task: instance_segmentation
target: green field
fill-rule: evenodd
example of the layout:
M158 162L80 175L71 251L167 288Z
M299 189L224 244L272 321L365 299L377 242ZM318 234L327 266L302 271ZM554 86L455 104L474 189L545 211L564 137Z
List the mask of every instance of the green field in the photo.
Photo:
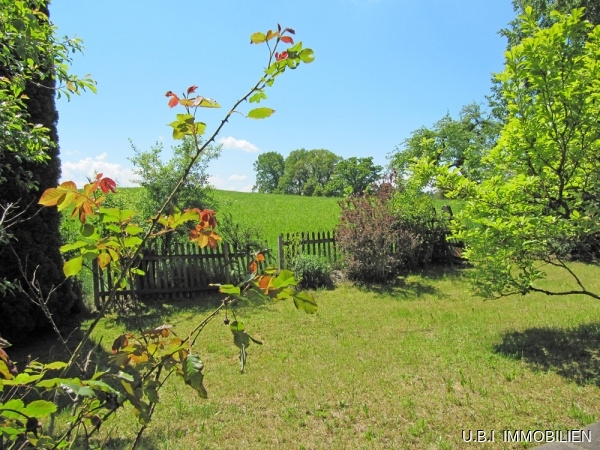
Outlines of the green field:
M338 222L341 209L339 205L339 198L323 197L308 197L292 195L249 193L230 191L215 190L218 213L231 213L235 219L242 223L256 227L262 237L275 249L278 235L293 232L305 232L330 231L334 229Z

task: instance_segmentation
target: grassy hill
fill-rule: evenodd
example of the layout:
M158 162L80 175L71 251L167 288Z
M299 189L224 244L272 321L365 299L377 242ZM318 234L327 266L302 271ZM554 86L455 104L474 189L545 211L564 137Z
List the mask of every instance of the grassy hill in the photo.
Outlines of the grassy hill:
M326 197L308 197L291 195L250 193L216 190L214 196L217 201L217 214L231 213L236 220L243 224L253 226L270 245L275 246L277 241L277 236L282 233L308 231L326 231L333 230L337 225L340 213L339 199Z

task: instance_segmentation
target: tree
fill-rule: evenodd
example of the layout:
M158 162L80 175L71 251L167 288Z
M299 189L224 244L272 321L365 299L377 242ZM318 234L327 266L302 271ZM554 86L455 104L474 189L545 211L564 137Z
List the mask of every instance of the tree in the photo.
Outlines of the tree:
M286 158L285 161L284 173L279 180L278 188L280 192L287 194L294 194L298 195L302 194L304 186L311 176L311 168L308 162L308 151L304 149L293 150Z
M378 180L383 169L382 167L373 163L373 157L365 157L363 158L351 157L337 163L333 174L325 189L326 195L333 196L340 196L346 194L358 194L363 192L373 183Z
M458 120L454 119L448 114L434 124L432 128L422 127L412 133L410 137L403 142L402 147L397 147L395 152L390 157L390 167L396 171L398 179L402 180L408 178L412 175L412 166L415 160L423 158L438 166L446 166L459 171L467 178L476 181L481 180L486 170L485 166L482 161L484 156L493 148L497 139L501 125L499 121L483 113L478 104L473 103L462 107ZM426 179L420 182L425 185L430 184L431 180Z
M283 193L312 196L313 194L321 195L326 186L333 174L337 163L342 159L331 151L324 149L315 149L311 150L299 149L291 152L285 160L283 174L279 180L278 190Z
M256 173L256 183L252 189L261 193L273 193L277 192L280 178L283 176L284 170L284 157L277 152L271 151L259 155L253 166Z
M310 177L313 181L314 179L315 189L319 187L323 190L333 175L336 166L342 158L330 151L325 149L313 149L308 152L308 163L311 173Z
M155 215L167 196L175 187L192 160L196 147L190 138L184 138L181 144L172 147L173 157L165 163L161 158L163 147L162 143L158 142L148 151L141 151L132 144L135 155L129 159L135 166L133 171L139 178L135 180L143 189L146 202L140 209L142 216L147 219ZM210 190L208 186L208 176L207 169L210 161L219 157L221 150L220 146L209 146L198 159L193 162L185 181L176 194L171 199L166 211L169 215L176 208L182 210L193 207L206 208L214 206L214 200L210 198Z
M596 0L513 0L513 8L517 17L525 13L527 8L531 8L531 14L538 25L542 28L549 28L555 23L556 19L552 16L552 11L568 14L574 9L579 8L584 8L582 20L587 20L594 25L600 24L600 3ZM509 28L500 30L500 34L508 38L508 48L519 43L526 36L521 29L519 20L518 18L509 23Z
M36 328L49 325L46 317L14 280L35 280L35 287L46 293L54 291L49 297L46 305L57 323L80 307L81 298L73 288L71 281L66 281L60 269L63 263L59 250L61 244L59 231L60 213L46 208L34 213L32 206L36 203L41 191L57 184L60 174L59 152L56 125L58 117L54 100L55 92L67 94L87 88L94 89L93 81L86 79L81 80L67 73L71 53L80 49L80 41L57 37L55 28L49 20L46 1L17 2L1 0L0 8L0 114L2 118L0 142L0 205L5 213L26 214L27 219L12 227L9 233L4 232L4 240L0 248L0 280L4 280L4 286L13 286L0 303L0 328L4 336L17 341Z
M497 145L486 159L494 169L480 185L463 177L454 177L455 188L469 193L470 201L455 223L454 234L467 244L466 256L476 264L475 285L480 293L487 296L496 296L514 293L543 292L550 295L581 294L600 299L600 294L589 291L571 264L567 261L580 242L599 236L600 230L600 123L597 118L600 101L600 65L597 58L600 53L600 28L584 21L581 8L568 15L551 12L554 23L549 29L541 27L532 9L527 9L515 22L523 39L508 52L505 70L498 77L503 97L507 105L507 119ZM559 267L571 277L574 285L558 292L547 290L538 282L545 277L544 268L548 265Z
M600 3L596 0L513 0L513 8L517 16L524 15L526 8L531 8L531 15L540 28L549 28L554 24L556 19L552 14L553 11L568 14L574 9L584 7L583 20L588 20L591 24L596 25L600 24ZM500 86L495 78L492 80L491 95L487 97L491 110L493 116L505 122L507 113L507 105L503 98ZM507 50L520 42L526 36L521 29L519 19L517 18L509 23L509 27L500 30L499 34L507 38Z

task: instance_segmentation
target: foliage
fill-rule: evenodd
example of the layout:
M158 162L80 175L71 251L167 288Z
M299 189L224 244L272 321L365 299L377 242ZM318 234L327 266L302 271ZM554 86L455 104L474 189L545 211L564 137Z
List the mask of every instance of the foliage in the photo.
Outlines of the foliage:
M301 43L293 43L294 30L278 26L278 30L252 34L251 43L267 43L270 63L258 83L231 108L213 134L203 144L200 139L207 125L195 119L199 107L219 108L217 101L194 94L198 87L190 86L181 97L170 91L166 93L170 107L181 106L187 111L170 124L175 139L188 139L193 145L186 158L187 163L180 178L152 218L150 227L146 230L133 221L137 211L102 206L107 194L115 191L116 183L100 173L80 190L70 181L45 189L38 203L47 207L56 206L58 210L72 209L71 216L81 222L81 233L75 242L62 246L62 251L76 254L63 265L64 276L73 277L79 273L85 260L95 260L101 270L113 270L115 282L108 299L80 341L67 363L58 361L49 364L31 363L20 374L4 350L0 351L0 443L3 448L21 448L28 446L55 448L91 446L90 439L107 419L126 403L133 406L141 426L132 447L136 447L159 402L159 391L171 375L178 375L204 398L208 395L203 385L203 363L193 350L194 343L208 322L223 309L228 310L232 302L252 290L256 295L275 300L291 299L297 308L309 313L316 312L317 306L311 295L295 290L296 282L291 272L272 269L263 274L258 272L259 262L265 258L258 252L251 263L249 277L237 286L220 286L220 292L226 295L220 307L202 321L183 339L174 334L171 326L165 325L135 334L128 332L117 337L113 344L112 371L95 371L90 379L85 378L88 363L82 352L97 324L114 303L116 291L125 288L134 275L144 275L135 265L135 261L147 240L172 232L187 222L193 221L196 225L189 231L189 240L202 247L215 245L222 238L215 233L216 221L214 210L191 208L183 212L174 207L170 214L166 214L199 158L213 141L224 124L244 101L259 102L267 96L264 92L286 68L297 68L300 63L309 63L315 58L311 49L303 49ZM46 434L39 419L45 419L57 410L56 403L61 392L71 398L73 416L64 432ZM243 324L236 319L231 325L235 345L239 346L241 367L243 372L249 343L261 343L248 335ZM36 284L35 278L26 280L48 319L52 321L52 313L46 307L46 291ZM246 114L250 118L266 118L274 112L271 108L254 108ZM29 399L26 394L32 391L41 395L46 390L55 401ZM79 368L81 378L68 377L68 371ZM280 43L291 44L290 48L280 53L276 51ZM46 378L46 373L53 370L61 370L60 376ZM53 321L58 336L66 347L66 342ZM106 382L117 381L118 389Z
M256 183L252 190L262 193L274 193L278 191L279 180L283 176L284 170L284 157L277 152L271 151L259 155L253 166L256 173Z
M499 133L500 125L499 121L483 113L479 105L474 103L462 108L458 120L454 119L448 114L429 128L423 127L412 132L411 137L405 140L390 157L390 167L395 170L398 178L403 179L409 178L412 174L411 168L416 159L424 159L433 164L440 166L445 166L458 171L467 178L474 181L480 181L488 169L483 162L484 156L488 154L495 144ZM422 186L429 186L432 180L426 178L417 182Z
M342 212L336 232L336 244L344 256L348 278L361 282L384 282L395 276L406 263L407 258L412 254L420 242L419 237L413 233L397 226L397 221L388 204L393 192L393 188L390 184L386 183L377 187L374 193L366 195L350 197L340 202Z
M299 281L299 285L305 289L314 289L324 287L328 287L332 285L331 272L332 270L327 260L316 255L298 254L293 260L292 265L295 278Z
M497 145L487 158L487 163L495 169L480 185L454 174L445 174L439 182L454 185L455 192L467 192L470 199L455 225L455 235L467 244L467 257L476 263L475 286L481 294L488 296L539 291L554 295L579 293L600 299L600 295L588 290L581 279L565 261L580 242L598 235L600 231L600 166L598 162L600 131L597 106L600 102L600 63L600 29L582 20L582 10L574 10L570 16L552 12L553 26L541 29L530 7L516 22L524 38L508 52L505 70L497 76L501 83L503 96L508 106L508 116ZM544 289L538 282L545 277L544 266L554 265L569 273L577 283L577 288L553 291Z
M324 188L325 195L331 196L354 195L364 192L370 185L378 180L381 175L382 167L373 163L373 157L365 157L363 158L351 157L338 162L331 178Z
M40 163L48 160L47 149L55 145L48 135L49 130L45 124L31 122L27 108L28 94L26 90L33 83L44 85L49 89L68 96L86 89L95 90L95 83L87 76L82 79L68 72L72 54L82 50L81 39L58 38L56 28L49 20L45 0L34 0L28 3L19 1L1 0L0 8L0 128L2 139L2 160L0 160L0 184L5 183L8 175L12 182L21 183L25 187L32 188L35 184L31 174L22 164L26 162ZM10 153L20 164L9 165L4 159ZM53 80L57 81L60 85L55 88Z
M519 16L526 14L527 8L531 8L530 14L537 24L542 28L550 28L556 21L556 17L551 13L554 11L569 15L573 9L580 8L584 8L582 19L588 21L594 25L600 24L600 4L594 0L513 0L513 7L518 19L511 21L508 28L500 30L500 34L504 36L508 39L508 49L517 44L524 38L527 37L527 33L522 30L520 24Z
M426 266L432 263L449 263L448 245L445 238L449 232L449 215L437 212L431 196L411 187L402 187L396 190L390 200L389 207L397 222L395 226L418 237L419 243L412 249L412 253L408 254L408 265L414 268Z
M190 136L186 136L180 144L173 147L173 157L167 162L162 161L161 156L163 149L162 143L158 142L148 151L141 151L132 144L135 155L129 159L134 165L134 172L138 178L135 180L144 190L143 198L147 200L137 208L143 218L149 218L155 215L163 201L174 188L189 165L195 151L195 144ZM194 207L208 208L214 206L210 194L210 190L207 186L208 180L207 167L211 160L219 157L221 150L220 146L208 146L201 156L192 164L186 177L186 181L182 184L177 193L171 200L166 212L171 213L177 208L182 210Z
M80 296L70 281L64 281L59 268L62 263L60 252L59 213L47 209L39 211L34 206L40 191L57 184L60 172L56 128L57 114L54 102L55 94L68 96L86 89L95 90L94 82L87 76L81 79L68 72L72 54L81 50L81 42L77 39L59 38L55 26L49 21L46 1L18 2L3 0L0 4L0 206L6 214L0 233L5 239L0 246L0 291L7 293L0 305L0 328L5 336L18 342L33 330L51 326L40 305L30 297L29 287L50 293L43 305L58 324L81 308ZM24 279L36 281L33 286L23 287L18 283ZM6 224L12 224L8 233Z
M249 223L238 219L230 212L224 212L219 219L219 233L222 237L224 241L233 245L238 249L248 249L253 252L263 251L267 241L261 240L261 236L257 228Z

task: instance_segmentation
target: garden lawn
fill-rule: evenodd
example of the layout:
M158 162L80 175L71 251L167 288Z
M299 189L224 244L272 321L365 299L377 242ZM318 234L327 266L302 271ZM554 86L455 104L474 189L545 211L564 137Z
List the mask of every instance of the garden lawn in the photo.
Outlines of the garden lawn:
M240 375L237 349L222 314L208 326L196 349L205 363L205 384L210 396L205 401L177 380L170 380L161 395L162 401L140 447L150 449L248 448L321 449L395 448L404 449L491 449L528 448L527 444L502 442L502 430L579 429L596 420L600 405L600 301L578 296L550 297L537 294L486 301L469 294L461 270L440 271L402 277L394 287L358 288L347 284L330 291L316 291L319 313L310 316L294 309L291 302L237 307L237 315L251 335L265 344L249 346L246 372ZM172 323L180 336L199 323L209 310L201 308L202 299L185 303L161 305L162 319L148 315L146 326ZM103 425L106 448L123 448L134 438L134 415L124 410L116 422ZM120 319L108 317L95 332L108 354L113 339L126 328ZM495 431L495 443L464 443L462 431L477 430ZM593 266L582 266L585 280L597 280L589 288L600 292L600 270ZM567 284L555 273L549 286L558 288Z

